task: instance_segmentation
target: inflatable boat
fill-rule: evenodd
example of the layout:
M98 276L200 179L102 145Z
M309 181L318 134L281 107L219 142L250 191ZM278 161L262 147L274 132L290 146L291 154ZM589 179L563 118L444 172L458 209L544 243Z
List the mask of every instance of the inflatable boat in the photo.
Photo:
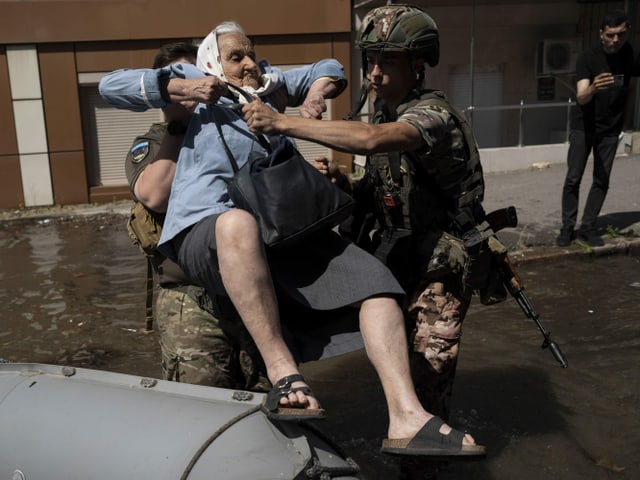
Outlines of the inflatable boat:
M331 479L354 480L358 478L358 466L312 424L307 422L273 422L260 411L263 394L192 385L89 369L39 364L1 363L0 368L0 480L101 480L128 479L215 480Z

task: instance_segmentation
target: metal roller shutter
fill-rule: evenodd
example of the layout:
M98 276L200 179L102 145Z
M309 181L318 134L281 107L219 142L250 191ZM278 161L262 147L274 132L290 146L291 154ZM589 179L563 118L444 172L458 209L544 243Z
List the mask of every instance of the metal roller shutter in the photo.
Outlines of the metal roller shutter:
M95 86L91 87L83 87L83 92L85 124L89 126L88 130L87 147L88 171L90 186L118 186L127 185L127 181L124 168L126 155L135 137L146 133L152 123L162 121L162 111L158 109L152 109L145 112L133 112L114 108L105 103L100 96Z
M317 157L326 157L331 159L331 150L324 146L310 141L295 139L298 149L308 161L312 161ZM285 114L291 116L299 116L300 109L288 107L285 111ZM331 104L332 100L327 100L327 111L323 113L323 119L331 118Z
M331 151L329 148L310 141L296 139L296 142L298 149L308 161L312 161L315 157L326 157L330 159L332 158ZM333 100L326 100L327 107L327 111L323 113L322 119L331 119L332 105ZM291 116L299 116L300 109L298 108L287 107L284 114ZM305 65L277 65L282 71L286 71L290 69L300 67Z

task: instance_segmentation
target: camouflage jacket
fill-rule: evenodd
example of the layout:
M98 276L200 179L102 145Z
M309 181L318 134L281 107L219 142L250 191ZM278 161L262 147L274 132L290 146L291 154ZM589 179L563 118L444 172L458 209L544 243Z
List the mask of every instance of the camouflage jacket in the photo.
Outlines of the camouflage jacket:
M476 142L465 116L449 103L442 92L427 90L414 93L392 113L383 107L377 110L373 122L382 123L394 121L409 123L418 129L425 143L421 149L409 152L394 152L372 155L367 162L366 182L374 185L376 210L379 222L383 228L407 229L419 234L436 229L460 235L452 220L462 209L468 209L471 217L478 218L482 216L473 211L480 206L484 193L484 180Z

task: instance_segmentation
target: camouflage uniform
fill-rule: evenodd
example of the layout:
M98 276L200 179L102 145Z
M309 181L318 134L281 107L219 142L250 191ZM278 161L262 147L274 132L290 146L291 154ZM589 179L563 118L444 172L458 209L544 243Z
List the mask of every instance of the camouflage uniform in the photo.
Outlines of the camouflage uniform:
M216 317L201 308L197 298L204 292L198 287L176 288L165 288L159 287L155 304L155 318L161 344L163 377L169 380L186 383L260 391L269 391L270 385L263 373L260 364L256 365L255 359L260 358L247 331L238 322L234 322L238 331L231 333L227 330L234 325L226 325L224 331Z
M162 355L163 378L174 381L226 388L239 388L257 391L268 391L270 387L264 366L252 339L239 321L222 321L205 306L212 305L202 288L192 285L174 262L156 252L150 259L154 274L155 289L154 321L159 332ZM127 156L125 171L133 194L133 187L141 172L155 159L166 130L166 124L153 124L147 133L136 138ZM164 216L155 214L154 219L161 225Z
M405 309L411 349L410 359L413 380L420 399L428 410L446 419L449 415L451 394L458 356L463 321L469 307L473 291L471 269L472 259L460 238L463 234L452 219L461 211L467 212L474 227L484 214L481 204L484 191L483 176L476 145L462 115L454 111L440 91L415 92L394 112L389 112L384 105L378 108L373 122L380 123L396 121L409 123L417 128L425 141L425 146L418 151L377 154L368 158L366 174L355 191L360 206L369 197L369 206L362 207L376 212L377 230L369 248L388 265L408 293Z
M407 54L407 65L417 82L396 111L390 111L383 101L376 105L373 123L403 122L411 124L419 131L424 143L420 149L371 155L367 160L365 175L353 192L357 200L352 223L342 225L343 231L386 263L408 293L404 307L409 337L411 375L418 395L425 409L448 421L450 403L464 319L475 289L491 296L487 287L491 256L486 252L491 233L481 204L484 192L484 181L476 143L466 118L449 104L442 92L419 90L424 78L424 70L414 70L414 60L421 60L433 68L438 64L440 52L439 35L436 22L417 6L399 4L374 8L364 17L355 44L361 50L364 79L359 105L348 117L352 119L367 99L368 52L403 52ZM425 457L406 457L401 460L402 479L436 479L439 468L438 461Z

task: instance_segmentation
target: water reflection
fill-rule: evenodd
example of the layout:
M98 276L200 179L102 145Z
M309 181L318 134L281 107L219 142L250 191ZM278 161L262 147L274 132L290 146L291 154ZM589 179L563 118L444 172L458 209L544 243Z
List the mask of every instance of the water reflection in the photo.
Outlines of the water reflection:
M71 363L77 366L110 367L109 361L115 361L114 370L133 372L136 364L143 373L160 375L155 361L157 350L156 343L152 337L141 337L139 332L144 324L145 274L146 265L143 258L131 243L126 233L123 218L118 215L86 218L8 222L0 227L0 268L4 288L0 292L0 300L4 307L1 314L0 357L14 361L54 363ZM138 358L148 358L150 362L140 365Z

